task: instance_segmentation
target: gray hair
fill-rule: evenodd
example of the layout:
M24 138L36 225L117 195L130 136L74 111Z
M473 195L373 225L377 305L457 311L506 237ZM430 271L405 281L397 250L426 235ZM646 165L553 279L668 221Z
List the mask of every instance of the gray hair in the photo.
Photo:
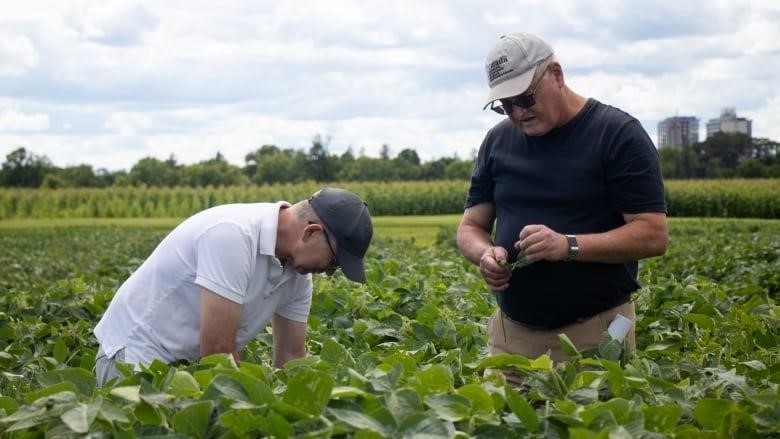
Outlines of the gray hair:
M532 80L532 84L538 82L549 66L550 64L557 61L554 55L550 55L550 56L546 58L539 62L536 66L534 75Z
M321 220L312 207L308 200L302 200L290 207L291 211L296 215L296 217L304 221L309 221L317 223L321 223Z

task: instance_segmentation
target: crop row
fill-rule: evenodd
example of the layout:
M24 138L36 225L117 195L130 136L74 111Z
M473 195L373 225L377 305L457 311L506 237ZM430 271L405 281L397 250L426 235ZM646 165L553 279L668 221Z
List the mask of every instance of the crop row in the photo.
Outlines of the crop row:
M307 198L322 185L313 182L295 184L236 187L178 188L144 188L122 187L102 189L0 189L0 219L22 218L115 217L162 217L183 218L205 208L224 203L287 200L294 201ZM666 196L669 216L769 218L774 219L780 218L780 179L757 180L671 180L666 182ZM353 190L367 200L373 215L420 215L453 214L462 212L468 186L466 181L435 181L429 182L354 183L350 182L332 184Z
M780 221L672 220L670 253L641 263L642 288L634 298L637 305L637 353L630 355L608 340L595 352L578 352L568 345L573 360L554 364L547 357L487 356L484 324L495 304L473 267L448 245L421 249L401 240L377 240L367 255L367 285L350 284L343 276L316 275L308 341L309 356L278 369L271 368L270 335L262 333L243 350L240 368L226 356L208 357L197 364L172 366L157 363L105 388L96 388L92 369L96 347L91 330L116 288L165 234L163 229L84 227L0 231L0 264L6 268L0 276L0 437L160 436L201 437L492 437L575 438L616 437L776 437L780 432L778 309L775 303L780 287L776 266L780 261ZM517 389L482 374L486 368L510 368L528 377L528 388Z

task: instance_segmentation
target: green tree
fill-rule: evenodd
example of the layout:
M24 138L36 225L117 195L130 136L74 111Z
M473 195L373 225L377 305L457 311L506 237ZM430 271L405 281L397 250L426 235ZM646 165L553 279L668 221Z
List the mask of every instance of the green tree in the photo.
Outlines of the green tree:
M66 186L71 187L99 187L99 181L91 165L83 164L82 165L72 166L64 168L58 172L58 176L63 180Z
M396 159L400 162L404 162L415 166L419 166L421 162L419 157L416 151L408 148L403 150L397 155Z
M737 176L744 178L762 178L767 177L768 167L761 163L758 159L754 158L749 158L742 161L739 165L736 172Z
M229 164L221 153L217 151L216 158L183 167L181 174L181 182L185 185L193 187L218 186L227 186L248 184L249 180L243 173L239 167Z
M330 181L334 181L338 172L337 165L338 167L337 158L329 156L327 147L330 141L330 137L324 141L320 135L316 135L312 141L312 145L308 153L306 164L306 169L308 177L319 182Z
M179 183L179 169L176 164L169 161L165 162L152 157L147 157L138 161L131 169L128 176L130 183L134 185L161 186L173 187Z
M39 187L47 174L54 171L54 167L50 161L46 156L40 156L30 153L23 147L15 150L8 154L0 172L0 183L2 186L23 187Z
M264 157L269 157L282 151L275 145L265 144L255 151L248 153L245 157L245 161L244 174L253 179L258 169L258 166Z
M295 151L291 149L280 151L269 155L264 155L260 162L258 163L256 171L252 178L254 183L261 184L286 183L292 183L305 180L305 173L296 164Z
M702 165L705 177L720 177L733 175L741 161L751 157L753 152L753 147L750 137L742 133L725 133L719 132L709 137L703 142L695 144L692 147L697 151L698 157Z
M442 158L424 163L421 171L420 178L424 180L439 180L445 178L445 170L449 164L457 160L457 159L449 157L447 158Z
M455 160L445 167L444 175L446 179L467 180L471 178L472 170L474 165L472 161L464 160Z

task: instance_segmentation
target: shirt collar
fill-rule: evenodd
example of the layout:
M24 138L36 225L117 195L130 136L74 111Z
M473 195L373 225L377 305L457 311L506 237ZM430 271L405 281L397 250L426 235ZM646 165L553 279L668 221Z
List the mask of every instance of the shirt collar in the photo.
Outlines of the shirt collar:
M280 202L274 203L272 207L260 220L260 236L258 250L258 254L275 257L275 253L279 218L279 212L282 206L291 206L289 202L281 201Z

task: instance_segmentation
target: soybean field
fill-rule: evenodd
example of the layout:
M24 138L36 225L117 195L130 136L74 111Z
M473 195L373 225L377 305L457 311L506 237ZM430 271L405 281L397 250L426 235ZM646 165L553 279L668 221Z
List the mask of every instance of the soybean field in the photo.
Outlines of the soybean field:
M597 351L582 352L560 337L572 360L555 364L547 357L489 356L486 351L485 322L496 304L475 269L452 246L458 215L420 218L397 217L379 226L367 259L368 284L358 286L341 276L315 275L315 292L309 324L308 356L277 369L271 367L271 333L261 334L242 350L240 366L223 354L208 357L195 364L169 365L157 362L136 373L127 369L125 379L105 388L97 388L92 370L97 345L91 331L120 283L137 267L175 223L140 220L130 224L60 226L58 221L35 227L0 226L0 437L182 437L215 438L270 437L338 437L353 438L415 437L648 438L747 438L780 436L780 358L777 298L780 286L780 221L755 219L671 218L668 254L640 262L641 289L633 296L637 309L637 352L631 353L607 337ZM507 368L527 377L528 388L518 389L506 385L499 377L484 377L486 368ZM184 209L162 216L181 217ZM17 201L14 219L24 210Z

